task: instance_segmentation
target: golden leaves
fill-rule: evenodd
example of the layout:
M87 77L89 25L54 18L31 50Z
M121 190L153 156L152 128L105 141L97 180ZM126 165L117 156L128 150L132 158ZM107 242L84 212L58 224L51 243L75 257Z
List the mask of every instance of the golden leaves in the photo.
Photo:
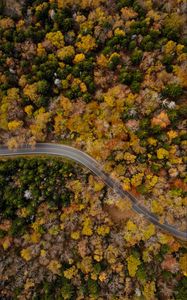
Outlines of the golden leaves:
M14 21L10 18L7 17L5 18L0 19L0 28L8 29L14 27Z
M115 104L115 99L110 95L105 95L104 98L105 101L109 107L113 107Z
M167 134L170 140L171 140L177 137L178 135L179 134L175 131L173 130L171 130L167 132Z
M81 82L79 86L80 86L81 93L82 91L83 93L87 91L87 87L85 83L83 82Z
M179 261L179 265L181 270L186 277L187 275L187 253L185 253L180 257Z
M157 155L158 159L162 159L167 158L169 157L169 153L166 149L162 148L159 148L157 151Z
M140 223L138 225L133 222L133 221L130 220L126 223L125 228L124 240L127 241L130 246L132 246L139 242L140 240L145 241L146 241L152 237L156 233L155 228L156 227L152 224L150 224L147 226L144 225L146 224ZM145 251L145 255L147 255L146 253Z
M109 107L110 111L111 109L111 107L116 107L116 113L111 115L111 118L115 117L114 116L118 118L116 120L120 121L119 120L119 115L116 115L117 112L118 114L124 110L125 96L124 90L122 85L118 84L111 88L109 88L107 92L103 94L104 100ZM113 53L113 56L111 56L112 59L112 57L117 55L117 53ZM107 110L107 107L106 108Z
M73 46L66 46L62 48L57 51L57 56L60 60L64 60L65 58L69 56L73 56L75 55L75 51Z
M19 85L22 89L23 88L26 86L27 82L27 80L26 75L21 75L19 79Z
M153 199L151 206L151 211L154 213L162 215L160 214L162 214L164 210L162 206L158 201L154 200Z
M178 78L180 83L183 87L187 88L187 71L185 65L183 66L179 66L175 65L174 68L174 72ZM185 62L187 57L187 56L187 54L184 58ZM181 56L185 54L184 53L182 54L181 55Z
M75 266L73 266L68 269L64 271L64 277L68 279L72 279L74 275L75 276L76 275L78 271Z
M117 36L125 36L126 35L125 31L119 28L116 28L114 32L114 35Z
M144 289L143 294L146 300L150 300L155 299L154 296L154 292L155 294L156 289L154 281L150 282L148 282L144 285Z
M134 11L131 7L129 8L130 7L126 7L121 9L122 16L125 20L129 20L135 18L137 16L137 12Z
M78 265L78 266L83 273L86 274L90 273L91 272L93 267L92 264L92 257L90 256L85 256L85 258L84 256L82 260Z
M85 60L85 55L82 53L78 53L80 54L76 54L74 58L73 62L76 64Z
M34 281L31 279L27 279L25 284L24 287L25 290L29 290L29 289L34 287L35 285Z
M63 112L64 116L68 116L70 113L71 111L72 113L73 106L70 100L66 97L62 95L60 97L60 107L62 107L64 111Z
M37 50L37 54L39 57L42 56L46 55L46 51L42 44L43 43L38 43Z
M150 145L156 146L157 144L157 140L155 138L151 137L150 136L147 140Z
M149 174L147 175L146 176L146 182L145 183L147 188L150 189L154 187L157 183L158 181L158 176L150 174Z
M28 246L28 248L22 249L21 252L21 256L24 260L29 261L32 259L32 255L31 250Z
M23 123L23 121L15 120L8 122L8 129L11 131L15 131L22 127Z
M102 282L106 281L107 277L107 273L105 272L101 272L99 275L99 280Z
M144 175L144 173L140 173L133 175L133 177L131 179L131 184L136 187L140 185L141 185Z
M110 230L110 227L105 225L100 225L102 226L98 226L97 231L98 234L104 237L105 236L108 234L109 234Z
M152 236L155 234L155 226L152 224L151 224L147 226L148 227L144 229L143 232L143 240L147 240Z
M128 230L134 232L136 232L137 228L136 224L134 223L130 220L126 223L128 224L126 225Z
M162 128L166 128L170 123L170 121L166 112L164 111L161 112L161 113L154 117L153 118L151 121L151 125L154 126L158 125Z
M92 227L92 223L90 218L88 217L83 221L83 225L82 234L87 236L91 236L93 234Z
M108 61L104 54L100 54L97 58L97 64L98 66L106 68L107 67Z
M100 191L104 188L105 184L100 180L96 178L92 175L90 175L89 178L89 183L93 188L95 192L99 192Z
M60 32L62 31L57 31L55 32L50 32L46 34L46 39L51 42L51 44L59 49L63 47L64 45L64 37L62 33Z
M24 107L24 110L26 114L30 117L32 114L33 110L33 106L32 105L28 105Z
M170 235L162 233L160 233L158 234L159 238L159 242L162 244L171 244L169 243L173 242L173 237Z
M119 254L119 253L118 249L111 244L112 245L109 245L104 254L105 254L105 256L109 264L111 264L111 265L115 263L117 258Z
M137 157L129 152L125 152L124 157L123 157L125 161L126 159L127 163L134 163L136 158Z
M37 220L32 223L31 228L35 230L33 231L38 231L41 225L43 225L45 222L44 218L38 218Z
M164 47L164 50L165 54L170 54L175 52L176 46L176 42L175 42L171 40L169 41L168 41Z
M99 6L102 3L106 1L107 0L57 0L58 6L59 8L63 8L67 6L68 5L78 5L82 8L84 9L86 8L95 7L95 8Z
M75 231L71 233L71 238L75 240L78 240L80 237L80 232L79 231Z
M45 257L47 253L47 251L43 249L41 249L40 254L41 257Z
M7 141L7 145L10 150L18 148L19 144L17 139L15 138L17 137L13 137L11 138Z
M35 243L39 243L41 236L41 234L37 232L33 232L30 237L32 242Z
M77 42L76 41L76 45L79 50L85 53L86 53L92 50L96 47L96 42L94 37L92 37L89 33L88 35L82 36L81 35L77 37L81 40Z
M0 238L0 243L2 246L4 250L5 250L9 249L12 243L12 237L7 236L5 237L1 239Z
M54 123L55 121L54 126L54 130L56 135L58 135L62 134L63 124L63 120L64 120L62 115L61 114L57 114L54 118Z
M61 263L60 263L56 260L51 260L47 267L52 273L60 275L60 273Z
M37 84L35 81L35 83L28 85L30 84L26 84L26 85L23 90L25 96L29 97L33 102L36 102L38 98L37 89Z
M45 132L47 123L49 122L51 117L51 113L49 112L45 112L45 110L43 107L39 109L35 115L35 119L33 124L30 125L30 129L32 134L36 139L37 140L43 141L45 137Z
M186 20L185 15L181 15L176 12L174 12L172 13L167 15L167 16L164 21L164 25L170 28L174 28L178 29L184 24Z
M139 259L140 258L137 258L132 255L131 254L128 258L127 256L127 263L129 275L132 277L135 277L136 272L138 268L138 267L141 263Z

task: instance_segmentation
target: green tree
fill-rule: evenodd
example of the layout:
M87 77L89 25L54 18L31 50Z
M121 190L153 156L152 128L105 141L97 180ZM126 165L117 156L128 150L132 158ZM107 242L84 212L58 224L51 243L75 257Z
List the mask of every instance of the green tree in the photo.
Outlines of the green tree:
M135 48L135 49L132 54L131 56L131 60L134 65L136 65L140 63L142 59L143 55L143 51L141 49Z
M183 89L182 88L179 84L177 84L173 83L175 84L170 84L166 85L166 86L162 91L162 95L163 97L167 97L177 100L176 98L180 97L183 93Z
M40 80L42 81L38 81L37 84L37 92L43 95L47 95L49 91L50 86L49 83L45 80Z

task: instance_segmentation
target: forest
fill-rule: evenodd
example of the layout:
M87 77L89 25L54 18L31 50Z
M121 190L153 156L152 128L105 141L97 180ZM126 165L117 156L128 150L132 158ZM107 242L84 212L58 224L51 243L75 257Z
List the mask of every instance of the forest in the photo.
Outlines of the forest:
M121 183L124 189L134 195L142 205L157 216L161 223L166 222L182 231L186 231L187 180L185 167L187 144L186 119L187 111L187 64L186 5L185 0L30 0L22 2L22 11L18 14L7 13L5 0L0 3L0 142L13 150L25 144L33 148L39 142L66 144L81 150L93 157L111 177ZM37 157L8 159L0 158L0 296L3 300L15 299L128 300L185 300L187 296L187 253L186 244L163 232L131 210L129 205L87 170L72 162L55 157Z

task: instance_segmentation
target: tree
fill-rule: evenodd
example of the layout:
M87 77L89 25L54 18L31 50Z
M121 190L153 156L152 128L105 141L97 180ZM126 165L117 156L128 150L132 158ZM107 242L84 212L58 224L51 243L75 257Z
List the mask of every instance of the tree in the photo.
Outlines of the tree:
M146 35L143 39L141 43L141 46L144 51L150 51L154 49L154 43L150 35Z
M76 43L77 48L84 53L86 53L96 48L96 42L94 37L92 37L89 33L88 35L82 36L83 35L78 36L78 41Z
M141 49L135 48L135 49L132 54L131 57L131 59L132 63L136 65L140 63L142 59L143 55L143 51Z
M15 121L12 121L8 122L8 129L11 131L15 131L19 129L21 126L22 128L23 122L24 121L13 120Z
M74 47L72 46L65 46L67 47L63 47L63 48L58 50L57 55L60 60L64 60L67 63L69 59L71 62L71 58L74 57L75 53Z
M45 110L43 107L39 109L35 115L35 119L33 123L33 124L30 125L30 130L33 136L39 141L43 141L45 139L46 131L47 127L46 127L48 122L50 121L51 114L49 112L45 112Z
M108 62L108 66L110 68L108 69L115 70L117 66L120 62L120 55L118 53L114 52L110 57Z
M59 31L55 31L57 32L50 32L46 34L46 39L51 42L52 45L59 49L63 47L64 45L64 37L62 33Z
M183 90L181 86L178 84L173 83L175 84L170 84L166 85L166 86L162 91L162 96L164 97L168 97L175 100L179 100L176 98L178 98L183 94Z
M133 81L131 85L130 84L131 89L134 93L138 93L140 91L141 83L136 81Z
M50 87L49 83L45 80L40 80L42 81L38 81L37 84L37 92L43 95L47 95L49 91Z

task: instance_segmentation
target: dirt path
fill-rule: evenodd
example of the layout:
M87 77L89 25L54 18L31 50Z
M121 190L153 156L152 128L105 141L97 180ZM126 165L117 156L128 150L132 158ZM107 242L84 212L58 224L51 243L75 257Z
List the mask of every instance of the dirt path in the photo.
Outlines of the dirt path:
M124 210L122 210L114 205L112 205L104 204L104 205L103 209L109 214L113 222L118 223L123 223L121 222L126 221L130 218L132 218L136 216L136 213L129 209L128 207Z

